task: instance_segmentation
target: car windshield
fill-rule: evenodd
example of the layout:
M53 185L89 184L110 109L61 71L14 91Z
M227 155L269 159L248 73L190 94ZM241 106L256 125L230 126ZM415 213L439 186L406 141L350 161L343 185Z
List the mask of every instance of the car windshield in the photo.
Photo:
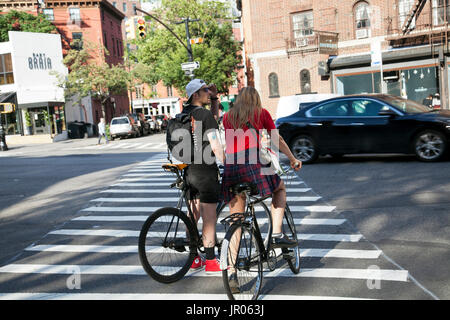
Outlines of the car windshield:
M400 110L406 113L413 114L429 112L430 110L428 107L414 101L405 99L398 97L393 96L389 96L387 97L383 97L382 100L386 101Z
M118 119L113 119L111 123L112 124L128 124L129 122L127 118L116 118Z

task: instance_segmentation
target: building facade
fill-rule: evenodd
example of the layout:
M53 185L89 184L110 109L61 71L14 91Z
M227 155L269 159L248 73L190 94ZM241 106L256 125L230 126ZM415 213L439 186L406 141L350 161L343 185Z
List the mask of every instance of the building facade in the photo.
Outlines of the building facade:
M35 134L45 134L55 136L66 130L64 107L65 102L63 89L57 86L57 80L54 72L61 74L67 74L67 69L62 62L62 55L61 36L53 34L8 31L9 41L0 43L0 78L0 98L2 103L12 103L16 106L14 112L1 115L7 134L14 135L24 134L28 135Z
M448 93L447 34L447 12L450 13L449 2L434 0L353 0L331 1L293 0L237 0L238 8L241 9L246 57L246 74L248 84L254 86L259 90L264 106L275 116L281 96L286 96L319 93L353 94L360 93L390 93L420 102L430 94L442 93L442 107L448 106Z
M63 56L71 49L81 49L88 42L102 48L107 48L108 55L105 50L93 63L104 61L110 64L116 64L123 63L124 47L121 25L125 15L106 0L85 1L81 0L70 1L64 0L28 1L24 0L18 1L10 1L0 0L0 9L4 12L11 10L23 11L33 14L41 13L54 24L61 39ZM78 121L97 124L102 116L102 110L100 102L90 97L85 97L79 103L77 99L68 99L65 105L66 123ZM112 117L129 112L129 96L125 95L114 95L107 101L105 109L106 121L110 121Z

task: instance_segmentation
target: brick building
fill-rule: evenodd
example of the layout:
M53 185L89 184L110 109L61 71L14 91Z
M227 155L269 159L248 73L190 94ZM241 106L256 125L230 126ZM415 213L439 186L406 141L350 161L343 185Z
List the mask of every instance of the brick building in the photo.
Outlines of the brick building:
M347 94L380 92L393 94L421 102L429 94L441 93L443 107L448 106L448 85L447 44L448 25L446 17L450 11L449 3L445 1L431 0L353 0L331 1L296 0L237 0L238 7L241 9L246 57L246 72L248 84L256 87L260 92L263 104L275 118L280 97L285 96L314 93L332 93Z
M99 59L103 59L109 64L115 64L122 63L124 50L121 25L124 14L106 0L91 0L87 1L81 0L67 0L25 1L10 1L0 0L0 9L4 12L11 10L25 11L32 14L43 13L56 27L58 32L61 36L63 56L72 48L76 49L82 47L84 43L89 42L104 47L109 51L109 55L104 55ZM65 106L66 122L77 121L83 121L88 123L97 124L102 116L101 105L99 101L86 96L79 103L67 101ZM107 121L111 120L112 117L123 114L129 111L129 104L128 95L113 95L105 107Z

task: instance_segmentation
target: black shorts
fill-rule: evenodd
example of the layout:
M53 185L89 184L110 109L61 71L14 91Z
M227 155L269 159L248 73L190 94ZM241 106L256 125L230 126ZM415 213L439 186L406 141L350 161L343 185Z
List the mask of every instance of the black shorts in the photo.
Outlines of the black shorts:
M188 167L186 173L186 178L187 182L190 186L190 189L187 194L187 199L192 200L199 198L201 203L217 203L219 200L219 193L221 190L218 176L219 172L216 165L211 166L209 165L197 165L193 164Z

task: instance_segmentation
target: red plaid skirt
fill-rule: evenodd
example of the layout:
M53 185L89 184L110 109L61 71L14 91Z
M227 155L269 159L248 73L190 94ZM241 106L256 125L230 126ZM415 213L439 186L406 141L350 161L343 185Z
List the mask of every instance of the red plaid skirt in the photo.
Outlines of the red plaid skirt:
M225 203L229 203L234 197L234 196L230 189L233 185L244 182L252 182L256 184L260 196L265 196L270 195L279 187L281 180L279 176L275 174L270 175L262 174L261 170L267 169L259 163L254 164L225 164L222 180L222 199Z

